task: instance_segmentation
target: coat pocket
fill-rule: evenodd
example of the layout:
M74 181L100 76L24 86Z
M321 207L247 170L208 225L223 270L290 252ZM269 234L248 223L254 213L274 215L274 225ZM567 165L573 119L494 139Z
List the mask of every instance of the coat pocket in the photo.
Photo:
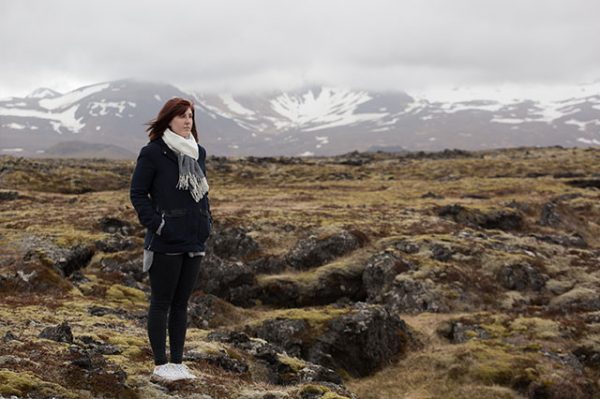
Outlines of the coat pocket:
M188 220L188 209L180 209L164 210L162 214L165 221L163 228L160 235L164 242L169 243L182 243L190 240L191 231Z

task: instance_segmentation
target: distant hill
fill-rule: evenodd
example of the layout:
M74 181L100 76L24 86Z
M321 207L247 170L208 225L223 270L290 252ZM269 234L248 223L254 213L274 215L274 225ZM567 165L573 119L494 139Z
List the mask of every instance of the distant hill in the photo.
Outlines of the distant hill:
M105 142L121 147L135 154L148 140L144 125L154 118L166 100L175 96L194 99L200 141L211 155L234 156L326 156L380 148L384 151L400 148L410 151L438 151L450 148L465 150L485 150L499 148L548 146L583 147L600 145L600 83L591 83L556 99L494 99L450 97L440 100L398 91L388 92L335 87L308 87L291 91L274 91L241 95L200 93L166 84L133 80L118 80L85 86L64 94L43 88L37 89L28 96L0 99L0 154L18 154L22 156L34 156L61 142L76 140L90 143Z
M54 145L48 148L45 152L37 154L38 156L47 157L72 158L96 158L119 159L134 159L136 154L122 147L110 144L95 143L91 143L80 141L66 141Z

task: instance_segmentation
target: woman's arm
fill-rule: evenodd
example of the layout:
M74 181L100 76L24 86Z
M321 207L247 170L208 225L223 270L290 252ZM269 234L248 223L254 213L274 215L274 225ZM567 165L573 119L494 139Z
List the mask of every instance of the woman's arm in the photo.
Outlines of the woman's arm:
M130 200L136 211L141 224L155 233L161 224L162 219L159 213L154 209L149 195L153 180L156 173L156 168L151 158L151 150L148 146L144 146L140 152L132 177L130 189Z

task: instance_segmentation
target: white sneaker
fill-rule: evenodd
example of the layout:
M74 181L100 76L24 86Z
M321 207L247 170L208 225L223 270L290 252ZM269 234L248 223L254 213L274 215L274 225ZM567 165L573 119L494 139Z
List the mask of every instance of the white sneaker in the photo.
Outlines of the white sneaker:
M184 379L195 379L198 377L191 373L191 372L185 364L180 363L178 364L170 363L172 368L177 371L180 375L182 375Z
M166 363L166 364L155 366L154 370L151 377L154 379L165 381L175 381L187 378L183 373L180 372L178 368L174 367L174 365L170 363Z

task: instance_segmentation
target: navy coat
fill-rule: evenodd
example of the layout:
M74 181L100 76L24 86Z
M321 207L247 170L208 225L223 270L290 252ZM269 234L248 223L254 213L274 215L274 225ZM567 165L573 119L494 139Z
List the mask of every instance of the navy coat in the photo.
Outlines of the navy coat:
M178 157L166 144L161 137L150 142L141 149L131 181L130 192L130 199L138 215L140 223L147 228L144 244L144 248L155 252L164 253L199 252L205 250L205 243L212 229L212 223L208 195L204 196L200 202L196 202L189 191L176 188L179 177ZM198 163L206 176L206 150L199 145L199 154ZM165 223L159 236L156 232L164 218Z

